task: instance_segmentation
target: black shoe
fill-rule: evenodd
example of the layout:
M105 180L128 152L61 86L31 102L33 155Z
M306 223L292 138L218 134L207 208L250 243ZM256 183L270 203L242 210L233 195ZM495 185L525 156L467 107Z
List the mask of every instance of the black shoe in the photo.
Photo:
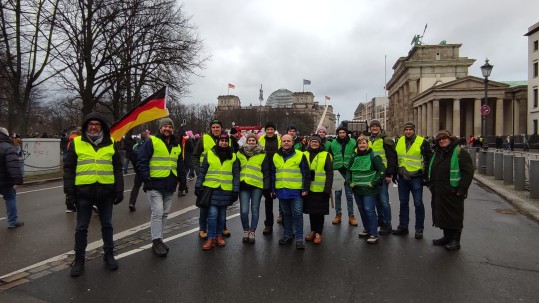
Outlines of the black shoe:
M398 227L397 229L393 230L392 229L392 234L395 235L407 235L409 232L409 230L404 228Z
M305 249L305 245L303 241L296 241L296 249L300 250L304 250Z
M96 205L92 205L93 212L94 211L97 215L99 212L98 207Z
M293 242L293 238L285 236L279 240L279 244L282 245L284 245L289 244Z
M70 275L73 277L79 276L83 273L85 264L85 256L76 255L75 258L76 259L72 262L71 267Z
M106 267L110 270L115 270L119 268L118 263L115 258L113 253L105 253L104 258L103 257Z
M386 235L391 234L392 230L392 228L391 224L386 224L388 225L382 225L379 230L379 234L382 235Z
M129 208L130 212L132 212L136 211L136 208L134 204L129 204Z
M444 237L441 238L437 239L436 239L432 241L433 245L438 246L444 246L450 242L450 240Z
M266 235L268 235L272 234L272 230L273 230L271 226L265 226L264 231L263 229L263 234Z
M422 239L423 237L423 231L422 229L420 230L416 230L415 234L415 238L418 239Z
M164 248L167 252L168 253L169 252L169 248L162 240L160 243Z
M6 228L10 229L13 229L19 227L24 226L24 222L22 221L20 221L12 225L10 225Z
M164 257L167 255L167 251L163 245L162 244L162 240L160 239L154 239L153 242L152 248L154 252L157 256Z
M461 249L460 242L455 240L451 240L448 244L445 245L445 249L451 251L455 251Z

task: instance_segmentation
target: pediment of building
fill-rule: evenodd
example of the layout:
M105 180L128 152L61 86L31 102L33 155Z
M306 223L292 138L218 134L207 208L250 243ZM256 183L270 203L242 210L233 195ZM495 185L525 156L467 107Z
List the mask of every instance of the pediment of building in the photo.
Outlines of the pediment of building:
M458 79L445 83L434 86L430 90L467 90L484 89L485 84L484 83L484 79L479 77L471 76L466 76L466 77ZM507 84L489 80L488 85L489 90L492 89L504 89L510 86Z

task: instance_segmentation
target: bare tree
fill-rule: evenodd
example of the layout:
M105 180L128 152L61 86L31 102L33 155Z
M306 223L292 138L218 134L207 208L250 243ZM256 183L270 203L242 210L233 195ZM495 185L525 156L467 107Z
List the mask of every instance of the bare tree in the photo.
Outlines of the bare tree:
M1 40L5 53L4 62L0 65L2 69L1 73L8 85L8 89L6 97L8 109L8 128L23 133L27 132L28 109L33 89L54 75L44 76L43 72L49 64L51 60L52 39L55 28L58 4L58 0L0 0L0 10Z

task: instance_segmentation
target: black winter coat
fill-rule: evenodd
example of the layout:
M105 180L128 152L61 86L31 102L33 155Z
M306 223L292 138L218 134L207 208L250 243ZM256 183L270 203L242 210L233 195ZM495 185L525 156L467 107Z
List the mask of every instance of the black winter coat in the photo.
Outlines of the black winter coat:
M333 169L332 158L329 154L324 165L324 169L326 173L326 181L324 187L324 192L315 192L309 191L308 195L303 199L304 204L303 207L303 212L307 214L322 214L326 215L329 214L329 199L333 182ZM307 149L309 152L309 161L311 161L317 153L313 153L310 147ZM321 145L321 151L325 150ZM313 173L311 169L311 174Z
M0 187L13 187L13 185L19 185L23 184L23 176L19 164L19 160L16 148L12 145L9 137L3 133L0 133Z
M459 164L461 175L459 184L456 188L451 186L449 177L451 158L454 150L458 144L455 140L451 145L443 149L438 145L434 146L435 153L433 154L434 158L428 181L428 186L432 194L432 201L431 201L433 225L440 228L459 229L463 229L464 209L464 201L466 197L468 189L472 181L474 172L474 168L472 160L468 152L464 149L460 150Z

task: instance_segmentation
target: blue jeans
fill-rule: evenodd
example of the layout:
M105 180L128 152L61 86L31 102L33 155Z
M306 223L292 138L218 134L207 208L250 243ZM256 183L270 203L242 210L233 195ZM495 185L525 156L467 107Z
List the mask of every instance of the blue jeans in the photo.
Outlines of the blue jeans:
M123 170L124 174L128 172L129 162L130 164L130 159L126 157L125 156L124 161Z
M416 220L415 225L415 230L424 230L425 208L422 200L423 190L423 182L421 177L415 177L410 180L406 180L402 178L399 178L398 185L398 189L400 204L399 223L399 227L404 229L408 229L409 219L409 197L411 191L414 202Z
M95 200L79 198L76 199L77 217L77 222L75 236L75 246L74 250L77 255L85 255L85 251L87 246L87 239L88 227L90 223L92 215L92 205L94 204L98 207L99 211L98 213L101 225L101 230L103 241L103 248L106 253L112 253L114 248L112 220L113 197L112 195L103 199Z
M257 227L259 219L259 211L261 199L263 191L261 188L252 188L247 190L241 190L239 195L240 201L240 214L243 230L255 231ZM251 223L249 226L249 205L251 209Z
M347 202L347 208L348 214L349 216L354 214L353 201L353 194L352 190L348 185L344 185L345 194ZM342 190L338 190L336 191L335 192L335 208L336 214L342 214L341 203Z
M356 202L364 228L369 234L369 236L378 236L377 221L376 211L375 210L377 202L377 195L364 196L362 195L354 194Z
M150 224L151 230L151 236L152 240L159 239L163 239L163 232L165 228L167 219L171 208L172 202L172 197L175 192L162 192L155 190L148 190L147 193L150 204L151 212L151 220Z
M289 237L291 238L295 229L295 237L296 241L303 241L303 198L299 198L285 199L279 199L279 203L282 210L282 214L284 233L284 237Z
M226 212L227 206L220 206L210 205L207 212L208 239L215 239L217 235L221 236L224 228L226 216Z
M391 208L389 198L388 188L388 184L386 182L383 178L382 183L378 197L378 202L377 200L376 208L378 216L378 222L384 225L391 225Z
M6 186L0 188L1 193L5 201L6 207L7 216L7 220L8 226L10 226L14 225L19 222L18 215L17 216L16 197L16 190L15 190L12 185L11 187Z

